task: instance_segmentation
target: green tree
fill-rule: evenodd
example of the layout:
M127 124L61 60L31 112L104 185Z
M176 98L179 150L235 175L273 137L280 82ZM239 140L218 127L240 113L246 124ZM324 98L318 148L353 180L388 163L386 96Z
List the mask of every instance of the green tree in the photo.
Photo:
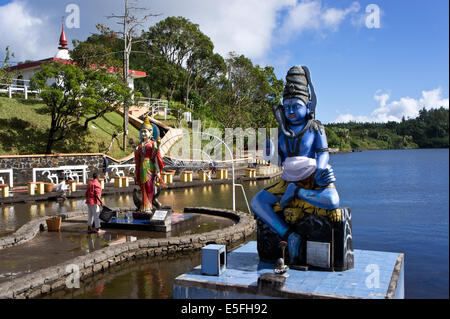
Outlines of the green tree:
M183 117L183 113L189 111L189 109L183 104L178 102L170 101L169 104L169 109L171 109L171 113L175 118L177 122L178 127L181 127Z
M107 113L114 111L122 105L127 103L130 104L133 97L133 91L114 73L100 69L89 69L84 71L85 81L83 85L83 93L80 102L82 106L82 110L81 115L85 117L83 128L87 131L89 122L93 121ZM135 97L139 93L134 93Z
M438 109L432 109L428 110L424 108L419 111L419 116L414 119L402 120L397 129L397 134L404 136L411 136L414 143L416 143L420 148L441 147L448 147L449 145L448 137L449 133L449 110L442 107Z
M373 129L369 130L368 136L372 138L377 139L379 138L379 133L376 129Z
M327 136L328 146L331 148L339 148L340 146L340 140L339 138L333 129L327 126L325 126L326 136Z
M275 125L272 109L272 105L280 103L281 96L283 88L283 81L276 78L272 67L261 68L258 65L254 66L250 59L242 55L238 55L234 53L230 53L230 57L226 61L227 70L226 77L226 82L224 83L219 102L221 106L216 108L216 113L219 121L227 127L267 127Z
M9 46L7 46L5 50L5 55L4 59L0 68L0 83L3 84L11 84L13 79L18 76L16 72L11 72L7 69L11 66L10 63L11 57L14 57L14 53L11 52Z
M104 44L99 43L81 42L77 40L74 40L73 43L75 47L70 53L72 60L80 67L84 68L88 68L93 66L100 67L105 67L119 69L121 62L114 57L115 52L109 47Z
M338 128L334 129L334 131L339 138L340 142L339 143L339 147L341 150L344 149L345 144L348 144L350 140L350 130L347 128Z
M46 105L46 108L42 111L51 114L51 120L45 153L51 154L54 143L63 140L67 135L71 129L78 125L79 119L83 116L90 114L93 115L86 119L84 125L86 129L88 124L92 120L111 110L112 107L116 107L130 97L130 91L112 74L108 74L104 71L90 69L84 70L72 64L56 63L43 63L41 71L34 75L31 82L33 87L41 90L41 97Z
M367 129L362 129L360 133L360 138L361 140L365 140L369 134L369 130Z
M213 53L214 46L211 40L204 34L200 31L199 26L182 17L168 17L150 28L150 29L142 35L146 42L141 44L153 61L149 70L150 75L149 79L155 78L151 75L157 75L161 79L160 75L167 74L162 78L167 83L158 85L165 85L168 89L166 98L170 101L173 97L176 90L179 90L179 94L185 105L189 106L190 93L193 88L198 86L201 80L207 79L213 75L223 71L224 62L220 55Z

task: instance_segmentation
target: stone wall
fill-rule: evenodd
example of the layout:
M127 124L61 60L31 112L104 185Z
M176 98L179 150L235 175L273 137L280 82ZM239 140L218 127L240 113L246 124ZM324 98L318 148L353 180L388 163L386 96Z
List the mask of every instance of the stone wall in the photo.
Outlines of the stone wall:
M129 242L104 248L84 256L80 256L68 261L49 268L40 270L31 274L0 284L0 298L34 298L66 287L66 279L73 275L73 265L78 268L81 281L96 274L100 273L113 266L129 261L141 258L172 255L177 253L198 250L210 243L229 245L252 235L256 228L256 224L253 216L242 212L209 208L186 208L185 212L195 212L231 218L237 223L224 229L215 230L207 233L156 239L143 239L133 242Z
M0 169L13 169L14 181L14 186L26 185L27 183L32 181L32 168L47 168L63 166L84 165L88 165L90 173L97 171L101 173L103 172L104 164L104 155L98 153L96 154L67 154L45 155L20 155L0 156ZM49 180L40 176L38 172L37 181L43 181L48 182ZM113 164L117 163L113 159L108 157L109 164ZM4 176L5 181L7 180Z

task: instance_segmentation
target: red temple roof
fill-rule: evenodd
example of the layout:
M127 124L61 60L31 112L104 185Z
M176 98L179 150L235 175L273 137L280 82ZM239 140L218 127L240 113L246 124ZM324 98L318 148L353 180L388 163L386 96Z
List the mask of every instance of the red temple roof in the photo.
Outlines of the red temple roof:
M23 70L39 66L43 63L48 62L58 62L66 64L77 64L71 60L61 59L62 58L52 57L54 58L49 58L41 60L25 63L14 66L7 68L7 72ZM67 38L65 32L64 25L63 23L59 43L59 50L69 50ZM129 70L129 74L131 74L133 78L142 78L147 76L146 72L133 70ZM99 67L95 65L91 65L91 69L106 69L111 72L119 70L112 67Z

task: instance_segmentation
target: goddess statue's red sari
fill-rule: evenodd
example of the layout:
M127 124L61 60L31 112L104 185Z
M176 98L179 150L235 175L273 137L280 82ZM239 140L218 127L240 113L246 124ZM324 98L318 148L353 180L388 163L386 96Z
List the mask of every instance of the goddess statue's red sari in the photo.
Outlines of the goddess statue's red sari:
M142 198L141 211L147 212L151 211L155 187L155 177L161 178L161 172L165 165L162 160L162 158L156 143L153 141L149 142L140 144L135 151L135 167L136 181L140 188L142 193Z

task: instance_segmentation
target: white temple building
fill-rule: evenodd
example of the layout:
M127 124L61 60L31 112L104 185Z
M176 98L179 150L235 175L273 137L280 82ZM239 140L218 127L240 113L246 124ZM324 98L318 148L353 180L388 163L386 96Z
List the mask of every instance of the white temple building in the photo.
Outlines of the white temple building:
M45 59L21 64L8 68L8 71L17 71L18 73L17 79L23 80L24 84L29 83L28 81L33 77L35 73L41 71L41 64L46 62L50 62L73 63L70 56L67 38L65 32L63 24L59 41L59 45L58 50L54 57L49 58ZM129 70L129 75L128 84L130 88L134 90L134 79L146 77L146 73L141 71Z

